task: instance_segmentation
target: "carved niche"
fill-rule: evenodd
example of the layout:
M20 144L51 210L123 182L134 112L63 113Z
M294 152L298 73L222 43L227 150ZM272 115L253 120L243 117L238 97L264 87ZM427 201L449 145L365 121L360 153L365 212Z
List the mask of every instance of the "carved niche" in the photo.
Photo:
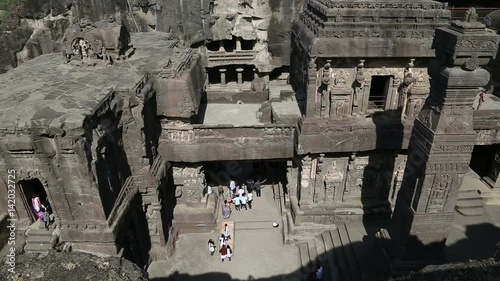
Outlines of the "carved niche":
M337 118L349 115L351 112L351 103L352 89L348 87L347 82L350 74L346 71L342 70L334 74L334 83L329 87L330 103L330 109L329 116L332 118Z
M452 176L448 174L437 174L434 180L434 182L430 193L428 206L427 208L427 212L432 213L439 213L444 211L446 200L450 191L451 186L452 182Z
M337 165L336 161L333 161L327 172L323 178L324 188L325 195L324 193L325 204L326 203L330 203L334 201L335 199L335 194L336 189L341 188L342 188L343 178L344 175Z

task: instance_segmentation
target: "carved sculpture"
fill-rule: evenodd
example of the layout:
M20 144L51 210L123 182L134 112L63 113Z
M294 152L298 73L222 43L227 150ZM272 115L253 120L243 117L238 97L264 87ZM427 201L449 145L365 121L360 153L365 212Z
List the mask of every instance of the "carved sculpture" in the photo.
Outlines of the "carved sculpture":
M464 21L472 23L473 22L477 22L478 20L478 13L476 12L476 8L472 7L466 12L466 13L464 17Z
M266 91L266 81L262 78L257 75L257 72L254 76L254 80L251 83L251 90L254 92L262 92Z
M352 100L352 112L355 114L359 113L359 108L358 110L359 102L359 97L363 89L364 89L365 83L366 78L363 70L364 68L364 60L361 60L356 70L356 73L354 85L354 90Z
M103 60L106 66L112 63L116 60L124 59L131 54L132 50L130 43L130 35L124 25L115 23L114 19L92 23L86 19L82 19L79 24L75 24L68 28L65 37L69 39L66 47L64 51L67 62L74 60L88 62L99 59Z

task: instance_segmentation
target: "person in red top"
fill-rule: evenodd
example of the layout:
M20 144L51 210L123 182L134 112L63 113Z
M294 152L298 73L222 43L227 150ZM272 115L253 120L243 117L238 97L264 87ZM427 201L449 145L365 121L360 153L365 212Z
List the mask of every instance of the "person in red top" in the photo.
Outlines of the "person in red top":
M227 254L227 250L226 245L224 245L220 248L219 252L221 257L222 262L224 262L225 257L226 259Z

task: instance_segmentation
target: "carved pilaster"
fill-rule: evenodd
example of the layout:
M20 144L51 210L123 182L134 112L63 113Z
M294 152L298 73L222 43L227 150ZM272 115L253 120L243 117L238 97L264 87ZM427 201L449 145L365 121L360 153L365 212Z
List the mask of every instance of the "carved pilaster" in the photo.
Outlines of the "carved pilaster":
M487 32L482 24L475 22L455 22L449 28L437 28L435 42L437 60L428 68L431 78L431 87L430 94L415 122L408 150L408 158L401 188L397 200L395 209L389 225L388 234L392 243L391 257L406 260L440 259L453 217L453 212L464 175L467 171L475 139L472 121L472 104L478 88L489 83L489 72L479 66L486 64L496 53L500 36Z
M301 164L301 168L300 195L300 199L299 203L302 207L311 205L313 200L314 184L314 180L316 171L317 159L313 159L308 155L302 159Z

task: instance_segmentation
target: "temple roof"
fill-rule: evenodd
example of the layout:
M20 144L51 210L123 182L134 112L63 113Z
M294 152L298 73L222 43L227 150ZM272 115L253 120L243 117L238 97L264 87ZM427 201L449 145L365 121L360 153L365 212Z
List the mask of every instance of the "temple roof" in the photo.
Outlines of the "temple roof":
M132 90L141 80L145 74L153 70L160 69L170 61L173 65L180 59L181 55L174 55L173 47L177 44L168 33L153 32L149 33L133 33L132 38L132 43L136 49L134 54L125 61L116 63L110 66L99 65L93 66L77 66L69 64L63 64L63 54L51 54L43 55L28 61L0 76L0 128L9 128L15 125L19 128L27 127L39 127L56 128L67 131L81 128L85 117L91 114L96 107L113 91Z
M447 8L447 4L429 0L411 1L392 0L376 1L353 0L349 1L305 0L303 12L300 16L300 20L295 23L293 31L305 49L310 51L312 56L337 57L390 57L394 56L405 57L433 57L434 53L431 50L432 39L436 28L448 26L451 20L451 12ZM373 45L380 46L379 51L370 50Z

